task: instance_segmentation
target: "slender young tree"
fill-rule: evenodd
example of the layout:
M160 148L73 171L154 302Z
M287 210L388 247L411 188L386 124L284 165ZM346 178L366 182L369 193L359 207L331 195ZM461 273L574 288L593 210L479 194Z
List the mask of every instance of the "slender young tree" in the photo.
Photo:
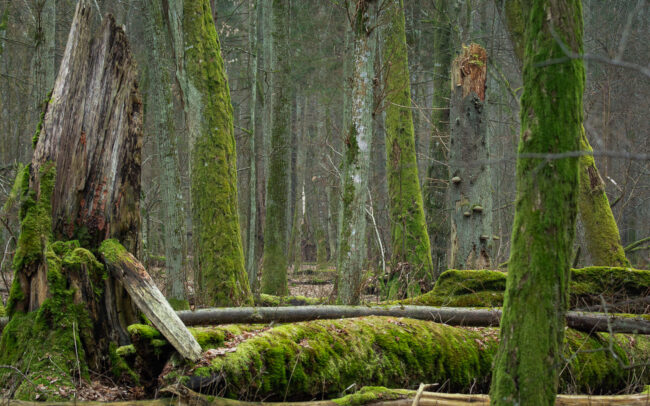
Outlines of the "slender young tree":
M429 236L427 232L417 166L413 120L411 109L411 92L406 39L403 0L392 0L388 13L390 19L387 27L382 33L384 38L382 50L385 75L386 146L392 252L392 269L395 270L393 283L401 283L400 292L409 296L416 295L431 286L433 279Z
M196 283L202 300L209 305L239 305L252 303L252 297L245 269L238 214L236 156L233 123L233 113L228 84L222 59L220 45L208 0L184 0L182 25L184 44L184 63L187 81L185 96L188 122L193 140L191 164L191 180L194 246L198 276Z
M183 213L183 203L180 179L180 169L177 151L177 135L173 109L172 82L170 72L169 31L160 1L148 0L145 11L148 25L149 42L151 46L147 48L148 58L156 68L148 69L147 92L148 119L156 132L156 143L162 172L160 178L162 197L161 202L163 237L165 252L165 267L169 280L168 301L177 309L190 308L185 292L184 258L185 236L185 221Z
M508 275L500 334L500 345L494 364L490 399L494 405L551 405L555 403L563 343L569 279L578 195L578 159L564 157L553 159L526 157L526 154L560 154L579 150L582 131L584 75L583 61L579 59L566 59L561 46L566 46L576 53L582 53L582 10L580 1L539 0L527 2L523 8L525 21L524 83L524 91L521 101L521 133L517 166L517 197Z
M346 146L344 160L343 191L341 214L337 268L338 272L338 301L347 304L359 304L361 289L361 276L365 257L366 225L365 209L368 191L368 181L372 134L373 91L374 65L376 50L376 34L375 29L378 5L376 0L362 0L357 2L352 19L352 35L354 44L350 114L350 123L345 142Z
M428 230L431 242L432 256L436 274L439 274L447 268L447 249L450 231L449 218L446 208L449 173L446 163L448 158L449 124L450 76L452 57L457 42L453 24L457 11L451 2L444 0L435 0L433 14L433 55L434 59L433 74L433 107L431 116L433 131L433 137L430 148L430 153L433 160L428 168L427 179L424 189Z
M250 167L249 172L249 213L247 233L247 257L246 264L249 282L252 292L258 291L256 254L257 218L257 187L258 183L257 176L256 132L256 120L258 84L258 43L257 39L258 35L258 0L249 0L249 71L250 91L249 150L250 157L249 162Z
M605 192L605 186L592 155L584 155L579 159L580 169L580 181L578 202L580 218L584 227L586 244L593 261L594 265L607 266L630 266L622 245L618 227ZM524 32L526 27L523 10L524 4L522 0L507 0L503 11L505 16L506 25L518 59L522 61L525 47ZM580 142L581 151L592 152L592 148L583 130Z
M279 295L284 295L288 294L287 279L287 229L289 173L290 158L289 153L290 127L289 123L291 109L289 95L289 79L290 65L288 43L288 20L289 4L288 0L273 0L271 22L272 48L271 56L272 84L271 150L269 164L266 199L265 236L261 287L263 293Z

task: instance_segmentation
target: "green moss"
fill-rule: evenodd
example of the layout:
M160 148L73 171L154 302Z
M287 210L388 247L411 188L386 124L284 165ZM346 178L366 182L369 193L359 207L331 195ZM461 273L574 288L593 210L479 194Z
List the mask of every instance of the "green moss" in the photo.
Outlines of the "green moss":
M170 383L185 375L187 383L198 386L218 375L222 376L221 387L210 387L209 393L225 393L226 397L251 400L260 398L296 400L336 396L351 385L379 385L394 388L416 387L419 382L446 382L451 391L486 391L490 378L492 361L497 349L497 330L490 328L457 328L429 322L397 318L368 317L357 319L314 321L277 326L268 330L246 331L247 326L212 327L200 333L191 329L204 348L231 348L234 344L237 350L215 357L208 366L201 362L199 371L188 372L187 366L179 364L163 378ZM638 386L650 377L650 371L642 368L624 369L609 350L609 337L605 334L589 334L568 330L565 344L560 389L565 393L589 393L600 394L615 393L633 382ZM626 364L646 364L650 359L650 337L616 335L613 344L615 356ZM363 398L380 389L358 393Z
M385 61L391 66L386 71L386 152L387 156L386 167L388 182L392 256L391 260L393 269L401 268L408 276L395 274L391 278L398 279L401 285L398 293L401 297L419 295L422 290L427 291L433 283L433 268L429 238L424 213L423 203L419 180L415 146L415 139L411 106L411 94L407 50L403 1L394 1L390 11L390 23L384 31L384 43L382 47Z
M19 163L18 166L15 179L13 185L2 209L6 213L10 212L13 208L15 204L19 201L22 195L28 190L29 182L29 165L24 165Z
M208 0L191 0L183 2L185 53L186 68L190 86L187 96L190 108L193 112L188 121L193 137L191 185L192 197L192 209L196 255L196 265L200 273L195 281L201 300L209 305L222 306L252 304L252 298L244 265L244 258L238 217L236 153L233 124L231 100L219 42Z
M293 306L317 305L325 303L327 299L321 298L316 298L301 296L278 296L263 294L262 293L257 301L256 299L256 305L264 307Z
M359 406L381 401L395 400L405 398L412 396L414 392L410 390L390 389L383 387L367 386L362 388L358 391L352 394L333 400L333 402L341 406Z
M139 376L134 372L124 358L135 355L135 350L132 345L130 346L117 347L115 343L110 343L109 348L109 356L111 363L111 371L114 377L119 381L133 383L137 385L139 384Z
M489 373L492 357L489 351L480 351L476 345L476 340L484 340L484 349L496 350L496 340L488 338L484 339L480 333L421 321L371 317L357 320L317 321L284 325L256 334L238 345L236 351L213 359L209 367L209 376L222 373L227 377L225 390L229 397L239 397L255 392L259 398L283 399L285 392L287 399L303 399L340 393L352 383L399 387L411 385L422 380L448 380L452 391L468 388L477 376L484 376ZM486 388L487 380L477 379L476 388Z
M624 304L620 309L614 303L618 301L623 302L629 299L644 297L650 294L650 271L628 268L606 267L588 267L571 270L569 301L570 307L578 307L601 304L601 294L609 305L611 311L640 312L644 310L643 305ZM507 274L503 272L490 270L450 270L441 274L432 290L422 295L413 298L402 300L396 303L435 306L470 307L497 307L502 306Z
M162 336L160 332L152 326L141 324L136 324L128 326L127 331L131 336L140 340L145 340L149 342L155 339L160 339Z
M103 275L103 268L90 252L75 247L75 243L69 244L54 244L46 247L43 256L47 266L47 276L48 296L37 311L26 313L14 311L8 324L4 329L0 343L0 364L11 365L23 371L36 387L10 370L0 370L0 387L8 387L21 380L15 398L25 400L65 400L73 397L73 391L80 371L82 378L89 379L82 339L91 327L91 323L83 303L75 303L75 288L69 285L67 273L88 272L92 280L94 275ZM18 302L23 294L17 281L12 288L13 301ZM51 247L55 246L59 255Z
M1 302L0 305L0 317L4 317L6 315L5 308L2 304Z
M44 123L44 119L50 102L51 102L51 98L53 90L51 90L48 94L46 99L42 102L42 109L38 125L34 135L32 139L32 147L35 149L39 139L42 128Z
M120 244L118 240L114 239L110 239L103 241L99 248L100 254L105 258L107 262L112 263L118 263L128 258L128 252L125 247Z
M183 299L167 298L168 302L173 309L177 311L182 310L190 310L189 300Z
M579 180L580 190L578 198L579 213L584 227L586 245L594 265L630 267L630 263L626 257L621 241L619 230L611 209L609 201L605 193L605 186L596 166L593 155L582 155L579 159ZM580 150L593 152L583 128L580 139Z

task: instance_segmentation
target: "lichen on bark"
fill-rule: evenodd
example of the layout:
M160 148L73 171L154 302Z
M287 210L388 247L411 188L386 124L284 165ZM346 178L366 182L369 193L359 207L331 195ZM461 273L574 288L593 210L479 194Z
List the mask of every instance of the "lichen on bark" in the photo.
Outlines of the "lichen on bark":
M491 403L498 405L528 404L533 405L554 404L558 383L558 375L561 365L561 351L564 334L564 316L568 303L569 272L577 211L578 158L551 159L519 158L517 162L517 195L503 316L501 322L501 344L495 361L491 390ZM559 41L564 42L573 52L582 53L582 2L575 0L563 2L555 0L527 2L525 12L524 92L521 101L521 134L518 151L520 155L530 153L561 153L579 150L582 127L582 96L584 88L584 71L582 59L572 59L550 64L545 62L566 57Z
M183 30L185 45L185 63L188 79L193 97L188 96L189 108L199 112L199 119L194 125L197 130L192 148L191 169L191 180L194 247L196 251L196 262L198 278L196 282L200 298L205 303L211 305L239 305L252 303L252 297L244 265L244 258L238 214L236 155L231 100L220 45L208 0L190 0L183 2ZM196 116L190 116L189 120L195 120Z

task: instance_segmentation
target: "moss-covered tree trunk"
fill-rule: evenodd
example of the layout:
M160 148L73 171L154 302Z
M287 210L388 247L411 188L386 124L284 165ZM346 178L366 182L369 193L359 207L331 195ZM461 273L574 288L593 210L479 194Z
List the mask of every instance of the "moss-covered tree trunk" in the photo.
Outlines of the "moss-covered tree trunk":
M579 161L580 181L578 203L579 214L585 230L586 244L594 265L607 266L630 266L622 246L619 230L607 197L605 193L605 185L596 166L593 156L584 154ZM524 39L525 23L522 0L506 0L503 12L508 30L517 58L522 62L525 45ZM592 148L583 130L580 143L580 150L590 153Z
M373 0L363 0L358 3L352 22L352 34L354 45L352 73L352 84L349 128L345 139L344 170L342 183L343 188L337 268L338 274L338 300L344 304L356 304L360 301L361 285L361 278L366 252L366 207L372 134L374 62L376 53L376 33L374 29L377 18L377 2Z
M577 210L578 184L578 158L533 158L520 156L517 163L517 199L503 314L501 325L501 342L494 366L491 390L491 403L499 405L553 405L557 391L565 324L564 318L568 299L569 273ZM580 1L544 0L526 3L525 10L524 93L522 97L521 119L522 123L519 154L558 154L579 150L582 131L582 96L584 85L583 62L578 59L547 63L565 56L558 41L563 41L573 52L582 53L582 10Z
M187 117L193 138L191 172L193 235L198 279L195 283L201 300L209 305L239 305L253 302L245 268L238 213L236 155L234 135L232 105L219 42L208 0L183 0L183 12L184 64L187 74L188 85L185 100L190 113Z
M105 19L96 36L91 35L92 8L85 2L79 1L58 76L42 122L37 132L33 161L19 176L21 208L21 231L14 260L15 276L10 295L8 309L10 320L0 343L0 364L14 366L29 377L20 384L21 375L13 376L5 370L0 377L0 385L12 385L18 377L16 397L54 399L71 396L76 376L87 377L89 370L104 371L109 364L110 343L127 343L126 326L136 321L136 312L122 285L108 275L92 253L106 237L119 239L133 254L139 251L140 214L139 210L142 108L136 81L137 71L124 33L110 16ZM53 393L49 389L52 381L64 391Z
M480 269L491 268L494 253L492 229L492 213L493 205L489 156L489 146L487 130L487 119L484 115L485 107L485 90L487 75L487 53L480 45L472 44L464 49L452 64L451 79L450 126L450 176L449 195L451 211L451 244L449 262L449 267L453 269Z
M185 247L185 219L183 213L183 204L177 143L177 132L173 109L172 78L170 74L172 60L169 50L169 31L166 15L159 0L147 1L146 8L147 32L151 46L147 48L148 58L157 68L148 69L147 115L156 134L156 143L161 169L160 181L162 196L161 202L163 237L165 252L165 269L170 282L167 296L173 306L178 309L189 308L185 291L184 259Z
M384 38L382 50L385 69L386 152L387 158L387 173L390 211L389 211L391 235L393 280L388 283L399 283L401 294L411 296L427 290L431 287L433 279L429 237L427 231L419 180L415 146L413 118L411 110L411 91L405 28L404 6L402 0L392 0L388 12L390 22L382 34Z
M264 246L262 277L262 292L267 294L284 295L288 294L287 279L287 260L286 256L288 231L287 229L289 174L290 159L289 154L290 127L289 122L291 109L289 96L290 92L289 73L290 65L288 43L288 19L289 5L287 0L272 0L271 28L272 42L271 69L273 73L271 100L272 107L271 124L272 128L266 198L266 208Z
M433 54L434 58L433 75L433 108L431 117L433 130L433 137L430 148L430 153L433 160L428 169L426 182L424 186L425 206L428 229L432 251L432 258L437 276L447 269L447 255L450 229L449 224L449 215L446 209L449 172L447 165L448 156L449 128L450 75L452 56L456 47L454 24L457 11L453 4L446 0L436 0L433 15Z

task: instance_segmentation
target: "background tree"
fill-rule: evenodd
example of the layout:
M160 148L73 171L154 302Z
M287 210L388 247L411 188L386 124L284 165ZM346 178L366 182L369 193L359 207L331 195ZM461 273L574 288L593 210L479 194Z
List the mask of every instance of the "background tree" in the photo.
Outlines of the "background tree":
M266 206L265 237L261 288L263 293L283 295L288 294L287 281L287 262L286 255L288 235L288 206L289 168L290 112L289 85L288 81L290 69L288 42L289 18L288 20L289 5L287 0L272 0L271 33L272 39L271 68L273 72L272 81L271 149L266 194Z

